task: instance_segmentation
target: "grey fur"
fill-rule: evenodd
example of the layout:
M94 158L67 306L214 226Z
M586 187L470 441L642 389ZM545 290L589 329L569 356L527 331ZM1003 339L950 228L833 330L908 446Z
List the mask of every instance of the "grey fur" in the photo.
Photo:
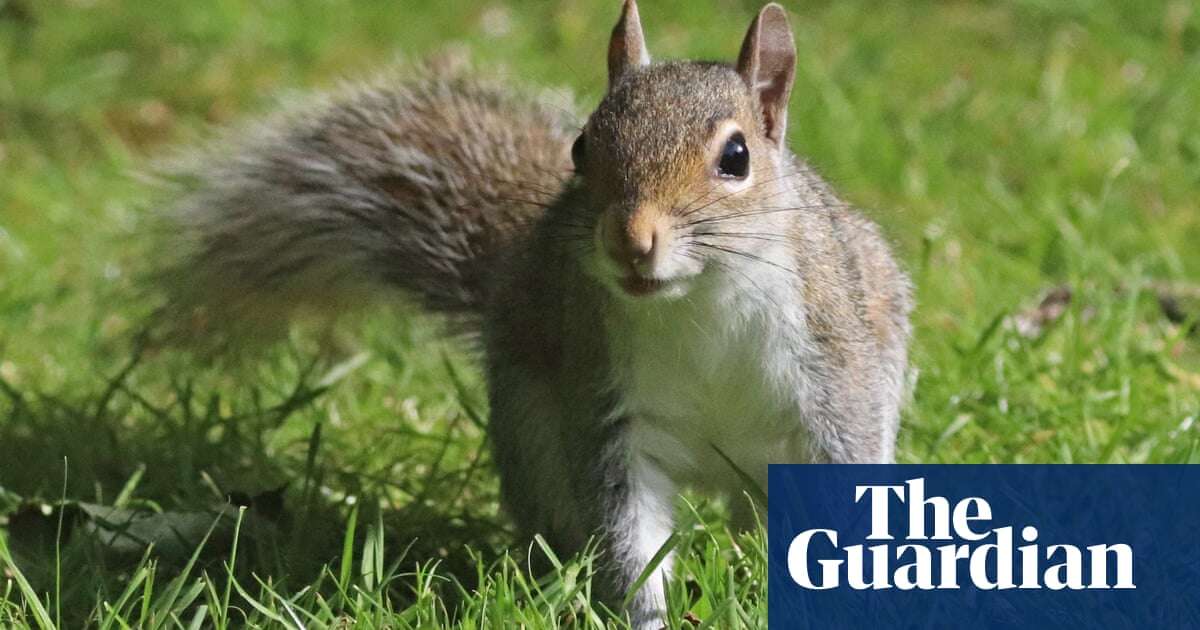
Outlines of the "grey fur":
M483 341L491 407L490 431L505 507L526 534L542 533L560 554L574 553L597 535L606 559L596 583L601 600L616 608L652 553L678 486L688 484L738 498L744 489L707 445L732 448L732 459L765 484L765 461L891 462L907 365L909 284L874 225L841 202L810 168L765 134L762 96L728 65L687 62L623 67L585 127L581 173L569 173L573 120L554 107L484 80L427 77L355 90L256 128L246 139L220 145L193 171L200 176L173 214L185 239L170 312L185 319L199 309L224 325L246 320L285 321L297 305L346 301L386 289L413 296L432 309L474 321ZM677 253L703 267L690 294L679 300L637 300L617 295L596 276L598 222L641 220L648 211L669 225ZM721 124L743 130L752 161L753 185L729 194L712 177L712 147L723 140ZM744 417L708 418L705 383L671 380L675 371L721 384L726 363L750 393ZM638 362L679 355L684 363L664 372L671 401L700 410L694 427L647 399ZM637 628L657 627L662 613L662 585L650 583L635 595L627 612ZM637 436L659 435L707 462L698 470ZM706 317L722 326L706 335L678 333ZM764 431L761 444L774 455L760 454L747 438ZM775 6L771 28L786 28L786 16ZM747 505L734 507L745 526Z
M424 69L412 77L392 74L327 95L266 121L239 129L183 163L170 175L188 191L170 211L171 250L182 254L166 278L175 333L196 336L273 333L297 311L338 312L387 290L399 289L440 313L470 317L485 302L491 263L514 236L535 221L571 172L567 151L577 126L574 115L550 102L471 75L442 77Z

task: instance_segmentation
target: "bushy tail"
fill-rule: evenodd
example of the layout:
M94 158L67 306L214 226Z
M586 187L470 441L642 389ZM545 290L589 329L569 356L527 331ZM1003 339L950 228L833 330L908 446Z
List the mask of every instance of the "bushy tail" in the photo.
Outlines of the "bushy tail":
M329 94L217 142L171 175L185 190L166 218L177 260L166 275L167 312L179 328L207 336L247 330L256 335L279 331L299 310L334 314L388 293L405 293L432 310L452 315L475 315L487 296L490 262L531 225L561 188L570 171L569 147L577 126L568 108L487 80L462 76L447 78L425 69L417 77L384 79Z

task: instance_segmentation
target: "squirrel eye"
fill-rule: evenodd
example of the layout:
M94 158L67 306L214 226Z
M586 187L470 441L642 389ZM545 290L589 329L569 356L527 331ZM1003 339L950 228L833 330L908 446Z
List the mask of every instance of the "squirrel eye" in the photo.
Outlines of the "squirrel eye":
M745 142L745 138L741 132L736 132L728 139L723 148L718 163L718 175L722 177L737 178L745 178L749 172L749 152Z
M571 149L571 157L574 165L574 169L577 173L581 171L583 162L585 155L585 139L583 134L581 133L574 142Z

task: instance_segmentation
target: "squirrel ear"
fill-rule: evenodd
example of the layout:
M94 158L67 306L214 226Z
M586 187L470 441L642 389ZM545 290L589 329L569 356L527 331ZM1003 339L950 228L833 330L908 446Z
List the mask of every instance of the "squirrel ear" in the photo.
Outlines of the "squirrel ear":
M763 7L750 26L742 45L737 64L737 71L759 100L765 123L767 137L780 147L783 146L787 120L787 107L795 71L796 54L794 41L785 10L778 3L771 3Z
M608 73L610 90L629 68L648 65L650 61L644 38L637 6L635 0L625 0L620 18L613 29L608 50Z

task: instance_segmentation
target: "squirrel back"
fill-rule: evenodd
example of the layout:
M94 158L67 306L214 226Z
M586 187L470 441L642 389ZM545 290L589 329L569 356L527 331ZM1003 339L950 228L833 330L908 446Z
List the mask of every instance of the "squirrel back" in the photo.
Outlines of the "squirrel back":
M275 335L296 313L336 314L383 294L399 291L429 309L469 321L479 314L488 292L491 263L541 216L571 174L569 149L579 124L570 112L546 98L459 71L450 76L427 67L413 77L388 76L314 99L291 111L237 130L181 163L170 176L185 192L166 216L175 259L161 283L169 293L167 311L172 331L209 345L217 338Z

